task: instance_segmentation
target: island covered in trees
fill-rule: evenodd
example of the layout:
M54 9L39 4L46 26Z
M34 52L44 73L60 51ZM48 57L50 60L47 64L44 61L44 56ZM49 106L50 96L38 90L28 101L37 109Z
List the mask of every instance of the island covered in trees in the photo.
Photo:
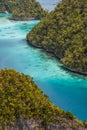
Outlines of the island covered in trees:
M39 89L30 76L26 75L23 74L11 69L3 69L1 70L0 71L0 130L56 130L60 129L61 130L86 130L87 128L86 129L87 124L80 121L69 112L65 112L59 108L52 104L48 97Z
M87 1L79 0L62 0L57 6L54 11L53 11L42 21L35 27L32 30L27 36L27 40L29 41L29 44L33 45L33 46L41 48L48 52L52 53L55 56L61 61L66 68L72 71L80 74L87 75Z
M40 3L35 0L0 0L0 12L3 13L12 13L12 18L9 19L18 20L29 20L40 19L45 17L47 13L47 11L42 8L40 4Z

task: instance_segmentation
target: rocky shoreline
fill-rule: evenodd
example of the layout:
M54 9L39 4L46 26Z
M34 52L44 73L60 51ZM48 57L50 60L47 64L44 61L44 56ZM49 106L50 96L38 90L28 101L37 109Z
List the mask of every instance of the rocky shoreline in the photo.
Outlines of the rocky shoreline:
M10 17L9 20L22 21L28 21L35 20L39 20L35 18L34 17L26 18L24 18L14 17Z
M36 45L36 46L32 44L30 40L27 38L27 40L28 44L36 48L37 48L41 49L50 54L53 56L63 64L61 67L66 70L72 72L83 76L87 76L87 72L83 72L72 69L66 66L61 62L59 57L55 55L52 51L46 50L44 47Z

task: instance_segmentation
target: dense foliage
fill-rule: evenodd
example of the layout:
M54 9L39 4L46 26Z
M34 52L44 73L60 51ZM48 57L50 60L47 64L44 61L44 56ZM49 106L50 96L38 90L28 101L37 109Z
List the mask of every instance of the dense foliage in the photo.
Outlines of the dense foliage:
M6 125L13 125L16 120L23 119L31 119L36 120L42 124L43 126L52 123L57 124L55 123L60 124L60 126L71 128L74 127L78 128L78 130L83 126L84 126L84 124L80 122L69 112L65 112L62 110L53 105L49 100L47 96L43 94L43 93L36 85L29 76L23 74L11 69L10 70L6 69L4 69L0 71L0 126L1 124ZM0 130L4 130L3 127L0 127Z
M47 12L47 11L44 10L39 3L40 2L38 2L35 0L1 0L0 3L0 12L4 12L7 11L11 13L12 13L14 19L15 18L26 18L24 19L28 18L31 18L40 19L46 16Z
M74 71L81 73L87 74L87 1L79 0L62 0L57 6L54 11L53 11L49 14L47 18L46 18L30 32L27 37L31 44L37 47L40 47L46 50L47 51L52 53L59 58L62 63L67 67Z

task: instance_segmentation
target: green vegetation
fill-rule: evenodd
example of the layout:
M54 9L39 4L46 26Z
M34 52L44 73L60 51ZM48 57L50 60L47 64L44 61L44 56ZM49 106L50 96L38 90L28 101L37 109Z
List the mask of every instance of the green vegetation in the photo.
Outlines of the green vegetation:
M14 127L16 121L19 121L25 119L36 121L39 123L42 128L44 128L43 130L45 130L45 125L46 126L50 125L51 127L54 123L56 125L54 126L59 126L59 128L63 128L62 127L66 129L67 128L73 128L75 124L75 127L79 130L83 127L83 130L84 130L84 124L87 124L85 123L80 122L69 112L65 112L59 108L58 108L50 102L47 96L43 94L43 93L37 86L29 76L23 74L11 69L10 70L6 69L4 69L0 71L0 127L1 125L0 130L7 130L11 129L8 127L6 129L6 126L10 126L10 128L13 124ZM22 130L22 128L18 129L17 129L17 125L16 128L17 130ZM23 130L25 130L24 128Z
M7 11L11 13L12 13L14 19L28 19L26 18L35 19L40 19L46 16L47 12L47 11L44 10L39 3L40 2L38 2L35 0L4 0L0 1L0 12L4 12Z
M50 52L60 59L60 60L65 66L73 71L80 73L87 74L87 1L79 0L62 0L57 6L54 11L53 11L49 14L47 18L46 18L42 21L35 27L33 29L27 36L27 38L29 41L29 43L37 47L43 48L44 49L48 52Z

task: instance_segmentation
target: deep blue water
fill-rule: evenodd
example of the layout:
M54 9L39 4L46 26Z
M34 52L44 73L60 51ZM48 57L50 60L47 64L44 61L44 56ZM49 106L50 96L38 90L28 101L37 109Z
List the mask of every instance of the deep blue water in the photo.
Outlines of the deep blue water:
M0 17L0 69L4 68L4 67L8 68L12 68L29 75L33 77L34 80L37 84L44 92L44 93L48 95L52 102L66 111L70 111L81 120L87 120L87 78L82 76L80 76L64 70L60 67L63 66L54 58L45 53L41 50L40 49L36 49L28 45L26 41L26 35L28 31L32 29L35 25L39 23L39 21L10 21L5 17Z

